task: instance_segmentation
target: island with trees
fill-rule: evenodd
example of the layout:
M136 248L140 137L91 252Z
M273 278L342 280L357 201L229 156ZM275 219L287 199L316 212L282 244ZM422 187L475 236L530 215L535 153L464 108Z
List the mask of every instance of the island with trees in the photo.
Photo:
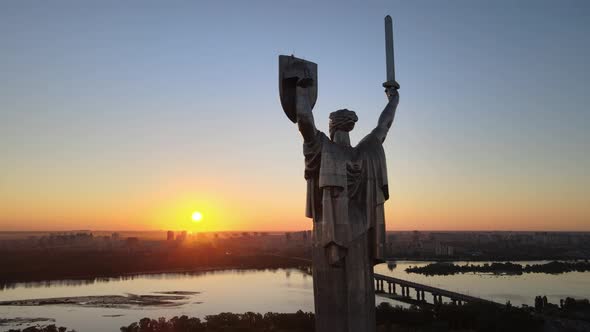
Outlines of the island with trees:
M450 275L464 273L484 273L507 274L514 274L519 275L525 273L543 273L556 274L570 272L586 272L590 271L590 262L586 261L576 261L572 262L554 261L542 264L522 264L507 262L504 263L498 262L479 264L471 264L467 263L462 265L443 262L432 263L424 266L409 266L405 271L409 273L416 273L430 276L439 275Z

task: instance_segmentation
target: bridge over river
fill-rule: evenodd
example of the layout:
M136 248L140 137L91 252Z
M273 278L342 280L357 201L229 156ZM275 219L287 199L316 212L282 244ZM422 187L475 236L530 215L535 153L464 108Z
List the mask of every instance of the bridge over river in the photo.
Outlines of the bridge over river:
M396 300L401 302L423 306L431 306L444 303L443 298L447 298L451 302L458 305L475 302L484 303L501 306L504 306L504 304L481 298L443 289L414 282L375 273L374 275L375 283L375 293L380 296ZM281 256L279 255L272 255L285 258L289 258L307 263L311 265L311 260L306 258ZM425 293L429 293L432 301L430 304L426 299ZM415 297L411 296L410 289L413 289ZM397 286L400 286L400 293L397 292Z
M502 306L503 304L481 298L439 288L421 284L414 282L379 274L374 274L375 282L375 291L377 295L389 298L403 302L418 305L435 305L443 303L443 297L448 298L453 303L459 305L470 302L476 302L485 303ZM425 293L431 293L432 303L427 302ZM410 296L413 288L415 297ZM398 285L400 289L399 295L397 291Z

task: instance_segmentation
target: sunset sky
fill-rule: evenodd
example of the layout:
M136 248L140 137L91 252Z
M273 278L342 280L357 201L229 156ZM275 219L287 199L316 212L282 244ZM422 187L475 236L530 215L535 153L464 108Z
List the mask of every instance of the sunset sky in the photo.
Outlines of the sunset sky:
M360 119L351 135L354 144L374 127L386 101L381 85L385 78L383 17L389 13L394 19L396 70L401 96L396 120L384 145L388 166L391 197L385 207L388 230L590 230L590 6L589 1L419 1L323 2L302 1L95 1L0 1L0 230L58 230L79 229L112 230L186 229L196 231L241 230L263 231L311 229L311 220L304 217L306 183L303 177L302 137L281 110L278 91L278 54L292 54L318 63L319 96L314 111L317 126L327 132L328 114L339 108L355 109ZM203 213L203 221L194 224L190 217L195 210Z

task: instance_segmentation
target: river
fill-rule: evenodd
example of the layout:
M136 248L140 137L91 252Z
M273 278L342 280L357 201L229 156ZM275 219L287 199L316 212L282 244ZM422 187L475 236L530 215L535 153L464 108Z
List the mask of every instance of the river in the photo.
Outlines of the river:
M264 313L269 311L278 312L313 311L313 292L312 277L303 271L295 269L279 269L275 270L231 270L197 273L173 273L130 276L115 278L100 278L88 280L65 280L35 283L18 283L9 285L0 291L0 301L62 297L135 294L140 295L157 294L163 292L195 292L182 300L175 301L176 305L168 306L119 308L85 307L66 305L27 306L0 306L0 317L5 319L42 317L55 319L55 324L82 332L119 331L119 327L127 325L144 317L154 318L184 315L201 317L222 312L242 313L249 311ZM590 272L573 272L555 275L545 274L504 275L482 274L460 274L448 276L427 276L405 273L405 267L426 265L430 262L399 261L393 270L383 263L375 267L374 272L488 299L503 303L510 301L513 305L533 304L535 295L546 295L550 302L558 303L560 299L567 297L590 298ZM0 327L0 332L15 327L22 328L28 326L11 323ZM377 303L382 302L383 298L377 297ZM514 262L524 264L533 262Z

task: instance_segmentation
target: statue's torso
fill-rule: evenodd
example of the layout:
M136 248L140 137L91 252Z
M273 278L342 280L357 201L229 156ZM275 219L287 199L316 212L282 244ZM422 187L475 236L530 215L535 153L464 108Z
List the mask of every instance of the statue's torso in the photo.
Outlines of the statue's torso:
M315 142L307 143L304 147L304 153L306 157L306 177L308 181L308 211L308 216L314 218L314 242L318 245L325 246L333 243L345 248L356 238L368 232L374 232L379 228L379 239L375 239L375 244L379 247L383 247L384 237L384 223L382 210L385 197L383 188L386 188L385 161L381 142L369 136L355 147L345 146L332 142L324 133L319 133Z

